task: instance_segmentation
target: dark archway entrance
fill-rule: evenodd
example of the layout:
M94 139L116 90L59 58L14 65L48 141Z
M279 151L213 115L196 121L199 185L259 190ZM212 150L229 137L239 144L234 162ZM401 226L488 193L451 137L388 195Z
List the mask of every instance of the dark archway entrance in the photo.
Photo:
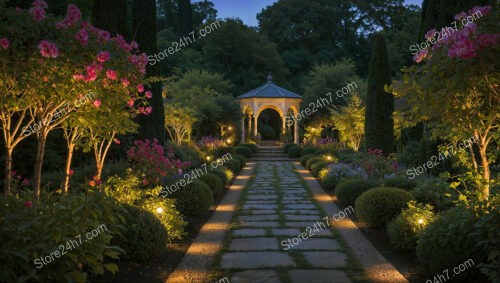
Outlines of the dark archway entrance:
M281 131L282 125L282 120L279 113L275 110L269 108L262 111L259 116L258 121L258 129L261 135L263 140L280 140Z

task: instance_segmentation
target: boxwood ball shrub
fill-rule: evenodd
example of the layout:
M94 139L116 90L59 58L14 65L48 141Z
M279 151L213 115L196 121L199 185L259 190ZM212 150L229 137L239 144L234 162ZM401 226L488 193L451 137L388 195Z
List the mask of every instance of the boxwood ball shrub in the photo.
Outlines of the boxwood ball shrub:
M223 169L219 168L215 168L217 169L212 169L211 173L217 176L221 181L224 187L225 186L227 185L229 180L228 179L226 174Z
M318 157L313 157L309 159L308 160L306 163L306 168L309 170L311 170L313 164L321 161L325 161L324 160L322 157L316 156Z
M319 177L319 174L321 170L327 167L328 163L322 160L311 165L311 174L315 177Z
M257 145L253 143L243 143L238 146L244 146L250 148L252 151L252 153L256 153L258 149Z
M378 182L374 180L354 179L346 179L348 180L341 181L336 187L334 192L340 204L344 206L350 206L354 205L357 198L363 193L369 190L378 186Z
M214 197L218 195L223 192L224 187L221 180L217 175L209 173L207 173L198 178L198 179L208 185L208 186L211 190Z
M288 151L291 147L298 146L297 144L293 143L289 143L285 145L284 148L284 153L288 153Z
M452 189L451 189L449 184L445 180L438 178L431 178L424 181L420 184L414 189L410 191L417 201L423 203L427 203L433 206L436 211L443 211L450 208L454 206L454 201L458 200L458 193Z
M303 156L309 154L317 154L318 152L318 151L316 148L312 147L306 147L304 148L303 148L301 152L301 156Z
M376 228L385 227L389 221L393 219L406 207L408 202L415 199L410 193L402 189L386 187L377 187L369 190L361 194L355 202L355 211L356 215L361 221L365 222L370 226Z
M209 209L213 202L212 192L208 186L203 182L199 180L195 180L190 183L176 191L173 195L173 197L176 201L177 207L184 215L189 216L199 216L205 214Z
M244 167L246 164L247 160L248 159L243 156L238 154L233 154L231 155L233 159L237 159L240 163L241 167Z
M432 206L417 203L413 201L408 204L408 208L404 209L399 215L388 224L387 231L391 245L396 248L403 251L413 253L416 251L416 246L419 239L426 227L436 219L436 216L432 210Z
M166 250L168 235L166 230L160 221L155 216L153 213L132 205L123 204L122 207L124 211L124 220L123 222L124 230L120 235L113 239L113 243L121 247L125 250L125 254L124 258L140 261L146 261L159 256Z
M294 147L289 148L288 153L288 157L291 158L297 158L301 156L301 154L302 148L298 146L294 146Z
M244 146L235 146L234 149L235 153L243 156L247 158L251 158L252 154L252 150L248 147Z
M225 162L225 166L230 169L233 173L235 173L239 172L240 168L240 163L237 159L233 159Z
M412 190L413 189L417 186L417 182L414 180L401 176L395 176L397 177L385 178L383 181L383 185L386 187L394 187L404 189L408 191Z
M429 225L422 234L416 248L418 261L424 275L429 276L436 274L440 274L443 270L460 265L469 259L472 259L476 266L467 269L454 279L460 277L469 279L460 282L487 282L481 280L477 265L487 262L488 251L481 248L479 244L483 239L471 236L475 229L475 224L478 219L476 215L466 208L460 206L451 209L441 214L438 219Z
M305 167L308 160L313 157L317 157L319 155L315 154L305 154L307 155L303 155L300 159L300 161L301 165Z

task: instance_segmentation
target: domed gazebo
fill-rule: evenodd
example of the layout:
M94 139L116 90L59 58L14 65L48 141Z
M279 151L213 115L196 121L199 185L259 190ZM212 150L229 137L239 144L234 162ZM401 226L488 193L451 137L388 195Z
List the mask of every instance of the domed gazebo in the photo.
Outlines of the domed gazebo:
M240 102L240 104L243 114L241 125L241 139L243 143L245 140L245 116L249 117L247 127L249 134L252 130L252 117L253 119L253 136L256 136L258 131L258 119L261 112L266 109L272 109L278 112L282 120L282 133L285 132L287 124L287 116L299 114L300 108L300 104L302 100L301 96L275 85L272 81L272 76L269 74L267 83L260 87L245 93L237 97ZM298 130L298 124L289 119L288 124L289 128L293 122L294 130L294 142L299 143Z

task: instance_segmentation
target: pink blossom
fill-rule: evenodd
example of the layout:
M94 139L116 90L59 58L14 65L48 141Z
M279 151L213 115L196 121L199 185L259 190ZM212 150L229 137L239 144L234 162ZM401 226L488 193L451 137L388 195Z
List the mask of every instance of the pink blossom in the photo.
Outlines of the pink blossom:
M425 35L425 39L428 40L430 40L434 38L435 36L436 30L434 29L430 29L432 30L427 31Z
M96 108L99 108L101 104L101 100L100 99L96 99L93 103Z
M28 186L29 185L29 181L26 177L24 180L23 178L22 185L24 186Z
M73 79L77 81L82 80L86 79L84 78L86 77L82 74L74 74L73 77Z
M107 51L101 51L97 56L97 60L101 63L103 63L109 60L110 58L110 53Z
M468 12L471 16L477 13L479 15L482 17L483 16L485 16L491 12L492 8L492 7L488 5L486 6L476 6L469 10Z
M469 36L475 33L477 29L477 25L474 23L470 23L462 29L459 33L459 37L460 35L465 36Z
M59 53L58 49L55 44L50 42L46 40L42 40L39 44L38 47L42 56L48 58L54 58L58 57Z
M12 169L10 174L13 176L14 176L18 173L17 172L13 170Z
M148 91L145 92L145 97L149 99L151 99L153 96L152 92L148 90Z
M28 10L31 16L32 16L34 20L39 21L43 20L45 17L45 9L37 7L32 7Z
M413 60L417 63L421 62L421 61L427 57L428 53L428 49L424 49L420 51L418 51L420 52L416 54L413 58Z
M96 181L96 185L101 185L102 184L102 180L101 179L97 179Z
M147 186L149 183L150 182L146 179L143 179L142 181L143 185Z
M499 34L480 34L476 39L477 42L480 47L483 48L494 45L496 45Z
M102 42L106 42L110 40L111 36L110 33L104 30L97 29L97 34L98 40Z
M77 6L73 4L69 4L67 8L67 12L65 17L62 21L58 22L56 26L60 28L66 28L73 25L78 22L81 18L81 13Z
M123 87L128 87L130 83L128 79L124 78L121 80L122 82Z
M127 103L127 104L129 107L133 107L135 102L135 99L131 98Z
M112 39L118 46L120 48L127 52L129 52L133 49L132 48L125 40L122 35L117 35L116 37Z
M90 65L92 66L87 66L85 67L86 71L85 81L88 82L95 81L97 77L97 69L95 65Z
M448 51L448 56L451 58L459 57L460 58L467 59L472 58L476 56L476 49L473 42L468 38L467 37L463 37L461 36L454 42Z
M70 169L68 173L69 175L73 175L74 174L74 170L72 170Z
M41 0L35 0L32 5L34 7L43 8L41 9L46 9L48 8L48 4L45 1Z
M130 41L130 47L133 49L137 49L138 47L138 43L136 41L132 41L131 43Z
M75 36L75 38L84 46L86 46L88 43L89 38L88 37L88 33L86 29L82 28L80 31L79 30Z
M144 92L144 85L142 84L138 84L137 87L138 92L140 93Z
M7 49L9 46L9 41L8 39L4 37L5 38L1 38L0 41L0 45L3 49Z
M144 109L144 114L147 115L149 115L152 111L152 107L151 106L147 106L145 110Z
M120 144L121 143L119 139L115 138L113 139L115 140L113 140L115 144Z
M110 69L109 68L106 72L106 77L110 79L111 80L116 80L117 77L116 72Z
M24 204L25 206L29 208L32 207L33 204L32 201L26 201Z
M467 13L466 13L462 11L462 12L459 13L454 16L454 19L458 21L460 21L466 18L467 17Z
M89 186L94 187L96 184L94 180L90 180L92 181L89 181Z

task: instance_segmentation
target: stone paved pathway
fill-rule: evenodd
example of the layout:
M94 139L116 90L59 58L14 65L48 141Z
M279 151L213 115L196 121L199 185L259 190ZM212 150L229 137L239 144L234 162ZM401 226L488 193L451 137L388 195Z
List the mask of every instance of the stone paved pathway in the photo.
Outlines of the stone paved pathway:
M289 162L259 162L254 172L256 176L249 184L248 189L243 192L241 206L237 213L230 236L230 240L223 252L220 263L218 268L229 278L231 283L242 282L290 282L295 283L316 282L352 282L346 274L348 257L327 225L324 216L299 177L293 170L293 165ZM305 232L307 237L297 237Z

